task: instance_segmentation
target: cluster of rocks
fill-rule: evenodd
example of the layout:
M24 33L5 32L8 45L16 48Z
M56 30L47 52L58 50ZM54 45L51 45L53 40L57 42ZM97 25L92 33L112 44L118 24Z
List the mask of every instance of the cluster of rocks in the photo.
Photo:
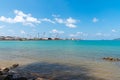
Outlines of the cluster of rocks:
M19 72L14 71L15 68L17 68L19 66L19 64L13 64L11 67L3 68L3 69L0 69L0 80L52 80L52 79L46 79L41 77L35 77L35 76L40 76L38 74L34 74L33 73L32 74L30 72L29 79L28 76L25 75L24 73L19 73ZM20 74L23 74L23 75ZM24 75L24 76L23 76Z
M116 61L120 61L120 59L118 58L109 57L105 57L101 59L103 59L103 60L116 62Z

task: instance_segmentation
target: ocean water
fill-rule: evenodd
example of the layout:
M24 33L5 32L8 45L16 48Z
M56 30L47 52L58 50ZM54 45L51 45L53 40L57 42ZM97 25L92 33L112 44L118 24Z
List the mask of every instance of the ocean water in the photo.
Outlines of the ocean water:
M11 62L11 64L16 62L21 64L28 65L36 63L41 63L56 64L60 64L68 66L74 66L81 67L81 66L85 68L85 69L89 69L89 72L85 70L83 70L83 73L90 73L86 75L93 76L94 76L107 80L120 80L120 62L111 62L102 60L103 57L111 57L120 58L120 41L110 40L82 40L78 41L76 40L70 41L72 40L60 40L58 41L0 41L0 61L4 63L5 64L4 62L9 62L9 65ZM81 80L79 79L72 79L75 80Z

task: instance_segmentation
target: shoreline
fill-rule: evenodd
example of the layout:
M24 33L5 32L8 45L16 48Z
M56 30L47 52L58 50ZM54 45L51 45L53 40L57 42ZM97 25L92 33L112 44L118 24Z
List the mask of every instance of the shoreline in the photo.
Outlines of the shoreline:
M88 69L82 66L76 67L78 66L69 66L61 64L53 63L33 63L31 64L30 64L18 67L19 68L16 68L16 64L13 64L12 67L13 67L12 69L9 65L9 67L4 67L6 68L1 69L1 72L0 79L4 77L5 80L7 79L8 80L105 80L107 79L99 78L96 76L90 75L90 73ZM14 69L15 68L17 69Z
M20 71L21 74L21 71L25 73L25 74L29 74L29 72L34 74L38 74L37 75L46 77L46 76L50 78L49 76L53 76L54 73L57 77L59 75L63 76L63 78L67 77L68 75L64 76L62 74L70 73L69 74L69 78L71 78L72 75L74 78L81 78L79 77L75 77L77 75L83 74L88 76L86 77L91 77L93 76L99 78L97 79L91 79L94 80L99 80L100 77L100 80L101 80L101 77L104 80L111 80L115 79L116 80L120 80L115 78L117 77L119 73L117 73L116 72L117 71L117 67L115 68L116 67L111 64L111 62L97 62L93 63L95 62L90 63L89 61L85 63L85 62L81 64L82 63L74 65L72 64L68 64L64 63L62 64L58 62L59 63L55 62L52 62L52 63L40 61L40 63L35 61L32 62L28 61L25 62L23 64L22 61L16 62L18 61L6 61L2 62L1 60L2 63L0 64L4 64L3 68L11 66L11 65L19 63L20 66L19 67L17 70ZM115 72L112 71L113 69L113 66L115 69L114 70ZM110 74L112 73L116 73L117 74L112 75L114 74ZM85 80L90 80L88 79L82 79ZM102 73L106 73L106 75L104 74ZM75 79L78 80L80 79ZM5 65L6 63L6 67ZM69 80L68 78L67 80ZM46 74L43 74L44 73Z

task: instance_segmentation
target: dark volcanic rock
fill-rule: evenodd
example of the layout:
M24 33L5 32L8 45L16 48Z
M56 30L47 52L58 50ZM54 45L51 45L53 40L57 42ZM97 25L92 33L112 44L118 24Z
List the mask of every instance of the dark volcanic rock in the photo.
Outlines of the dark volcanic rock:
M9 68L5 68L4 70L3 68L3 72L9 72Z
M13 64L11 68L13 69L19 66L19 64Z
M103 60L116 62L116 61L120 61L120 59L118 58L106 57L105 57L101 59L103 59Z
M13 75L8 75L3 79L6 80L13 80Z
M13 79L14 80L29 80L25 77L21 77Z

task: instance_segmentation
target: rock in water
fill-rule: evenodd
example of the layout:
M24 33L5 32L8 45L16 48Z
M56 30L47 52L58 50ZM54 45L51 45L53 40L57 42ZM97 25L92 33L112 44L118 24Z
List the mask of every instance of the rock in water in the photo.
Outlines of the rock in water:
M15 68L19 66L19 64L13 64L12 66Z
M12 69L13 69L19 66L19 64L14 64L9 68Z
M120 59L118 58L106 57L102 58L104 60L111 61L115 62L116 61L120 61Z

